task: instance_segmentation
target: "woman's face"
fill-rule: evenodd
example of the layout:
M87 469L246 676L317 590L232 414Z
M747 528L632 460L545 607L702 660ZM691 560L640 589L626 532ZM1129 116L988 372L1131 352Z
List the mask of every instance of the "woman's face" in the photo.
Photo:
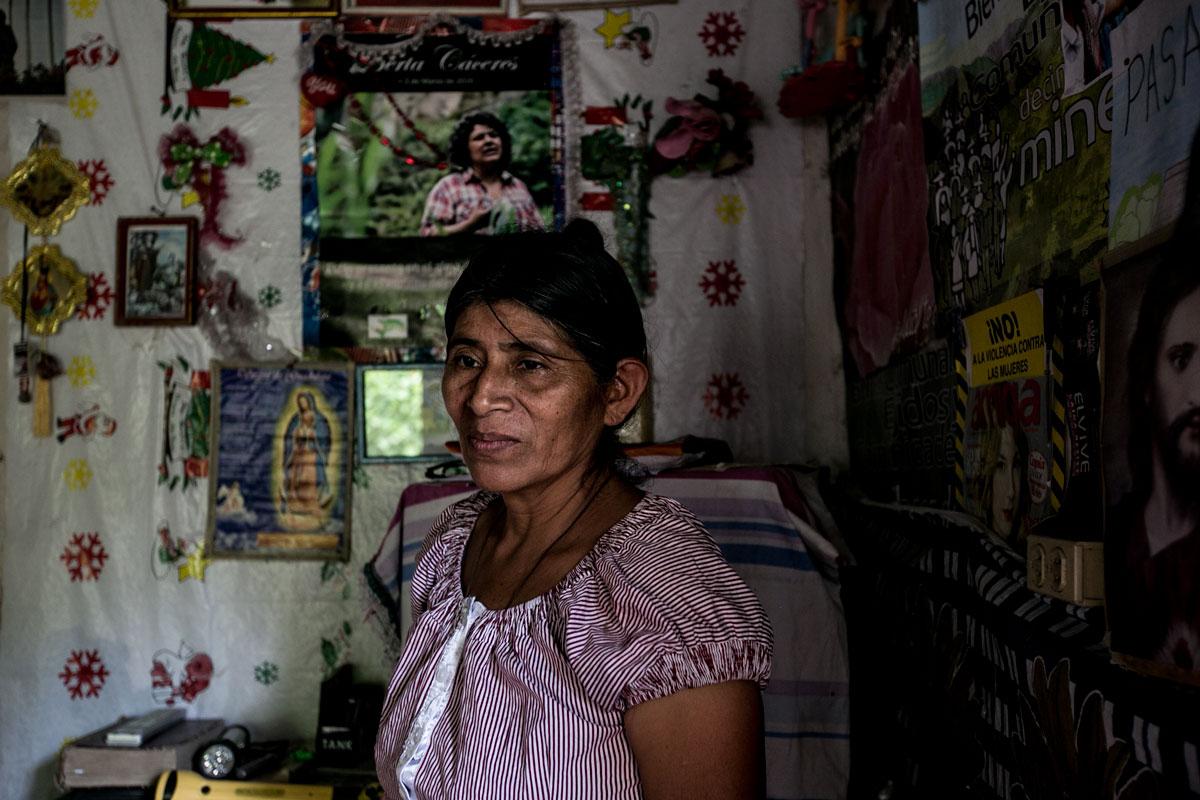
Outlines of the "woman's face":
M503 144L499 133L492 127L476 123L468 137L468 154L473 165L492 165L498 163L503 153Z
M1012 426L1006 426L1001 429L999 450L992 478L992 506L991 511L992 529L1007 538L1014 529L1013 521L1018 509L1018 501L1023 470L1018 458L1014 432Z
M445 405L458 430L464 459L476 483L482 488L505 493L549 488L560 484L573 486L587 471L604 424L604 402L592 369L551 323L518 303L503 300L490 308L481 302L467 308L458 318L449 343L442 388Z
M306 395L302 394L297 396L297 404L300 411L308 411L311 405L309 399Z

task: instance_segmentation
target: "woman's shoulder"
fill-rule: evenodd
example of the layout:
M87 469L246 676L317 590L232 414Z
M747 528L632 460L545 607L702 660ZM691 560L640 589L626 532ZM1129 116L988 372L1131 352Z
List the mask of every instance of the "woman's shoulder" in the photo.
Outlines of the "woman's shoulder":
M616 563L637 562L647 559L669 563L682 552L700 551L720 557L720 550L699 519L685 506L676 499L648 492L614 528L605 540L604 555Z
M478 491L473 494L452 503L439 514L426 535L417 558L413 579L414 587L423 584L431 586L453 572L457 554L470 534L479 515L494 499L495 495L484 491Z
M719 548L695 515L675 499L648 494L602 541L594 553L588 582L574 593L575 604L568 610L566 650L583 682L600 704L620 709L682 689L730 680L753 680L764 686L770 667L772 641L771 626L757 598L725 560Z
M595 596L603 597L610 614L624 623L660 626L676 631L686 628L702 635L708 624L719 625L726 614L757 616L762 613L755 596L728 564L719 547L697 517L677 500L648 493L620 523L602 540L593 557L592 578L600 587ZM626 614L628 607L640 608L639 614Z

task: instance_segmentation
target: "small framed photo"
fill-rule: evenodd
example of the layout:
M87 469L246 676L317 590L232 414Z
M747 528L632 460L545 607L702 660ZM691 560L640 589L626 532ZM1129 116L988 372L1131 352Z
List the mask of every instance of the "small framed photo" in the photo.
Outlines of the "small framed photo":
M116 283L117 290L115 324L125 326L180 326L194 324L195 267L198 227L196 217L182 216L178 217L156 217L122 218L118 220Z
M345 560L349 558L355 395L353 365L336 363L304 362L293 364L234 363L213 361L211 367L213 413L211 427L209 501L206 551L212 558L255 558Z
M333 17L338 14L338 0L169 0L169 14L173 17L241 18Z

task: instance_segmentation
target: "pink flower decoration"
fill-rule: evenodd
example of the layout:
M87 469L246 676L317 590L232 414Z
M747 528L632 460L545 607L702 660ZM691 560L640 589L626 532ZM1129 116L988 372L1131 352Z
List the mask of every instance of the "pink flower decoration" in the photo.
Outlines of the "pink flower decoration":
M679 118L680 124L674 131L658 139L654 146L658 153L667 159L674 160L684 157L690 150L694 142L708 142L717 139L721 130L721 119L717 112L696 101L668 98L665 104L666 112Z

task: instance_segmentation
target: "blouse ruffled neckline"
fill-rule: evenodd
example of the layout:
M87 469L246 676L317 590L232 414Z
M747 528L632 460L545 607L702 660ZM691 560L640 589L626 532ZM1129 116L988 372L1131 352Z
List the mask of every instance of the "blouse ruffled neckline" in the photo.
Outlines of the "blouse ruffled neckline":
M664 498L646 492L635 504L628 513L597 538L589 550L557 583L545 592L519 604L497 609L489 608L472 595L468 595L462 590L462 564L466 546L479 515L500 496L494 492L481 491L462 502L445 534L450 557L442 559L444 570L441 580L453 582L455 600L460 606L466 599L481 606L485 616L501 618L533 614L544 607L547 601L556 599L580 581L593 573L597 558L616 549L629 531L635 528L649 516L653 516Z

